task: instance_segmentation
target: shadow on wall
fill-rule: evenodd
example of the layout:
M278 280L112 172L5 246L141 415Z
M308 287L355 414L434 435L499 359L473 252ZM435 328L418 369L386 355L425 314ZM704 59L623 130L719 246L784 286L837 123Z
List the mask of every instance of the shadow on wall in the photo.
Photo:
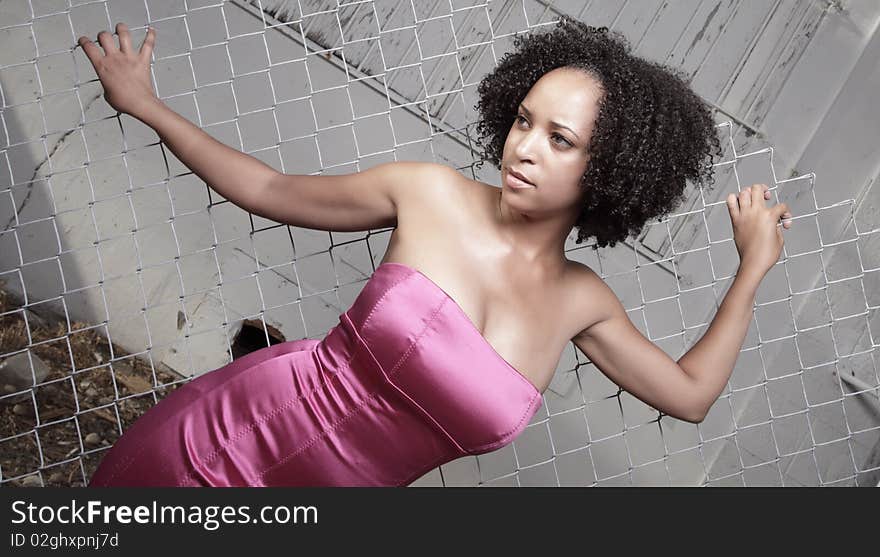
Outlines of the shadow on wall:
M85 286L84 278L78 267L73 264L71 254L62 254L64 230L55 216L56 210L50 183L53 178L46 177L53 173L48 156L62 149L66 138L78 132L72 131L67 134L49 134L44 140L36 139L44 132L40 118L26 124L12 111L6 111L4 118L8 135L0 136L0 150L5 151L4 172L0 173L0 187L5 193L0 207L0 277L5 289L26 303L28 311L50 320L65 319L78 320L93 323L102 321L107 317L98 315L93 306L72 291ZM72 201L86 208L90 199ZM5 92L11 90L6 83L0 83Z
M19 103L23 110L8 109L3 112L7 135L0 136L0 153L4 153L4 172L0 173L0 190L4 193L0 208L0 362L0 481L11 486L83 486L104 453L126 427L179 383L179 376L157 369L142 359L131 357L118 346L111 346L106 336L107 311L99 311L93 300L102 300L97 245L69 246L65 234L70 226L79 226L84 233L96 234L90 214L91 196L62 186L73 183L71 175L85 175L85 170L55 167L49 159L65 150L67 140L81 138L77 130L48 134L43 140L43 118L21 119L30 105ZM10 106L13 90L0 81Z

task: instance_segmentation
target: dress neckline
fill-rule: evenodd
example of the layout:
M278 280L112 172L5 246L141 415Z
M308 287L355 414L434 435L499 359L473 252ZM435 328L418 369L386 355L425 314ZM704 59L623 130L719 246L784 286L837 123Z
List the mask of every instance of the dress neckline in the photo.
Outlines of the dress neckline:
M376 271L383 266L390 265L396 265L405 268L422 277L426 281L445 295L472 330L506 367L520 377L530 387L532 391L540 395L542 394L539 388L527 377L500 355L491 343L489 343L470 318L463 310L458 302L433 280L418 269L407 264L390 261L378 264Z

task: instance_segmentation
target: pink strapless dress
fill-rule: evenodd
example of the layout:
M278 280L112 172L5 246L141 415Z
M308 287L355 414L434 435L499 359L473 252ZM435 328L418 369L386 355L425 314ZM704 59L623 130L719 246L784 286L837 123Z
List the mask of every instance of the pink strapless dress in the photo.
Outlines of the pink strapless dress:
M525 428L542 403L541 392L494 350L458 305L443 289L419 271L402 263L385 262L377 268L352 305L323 339L290 341L252 352L221 368L202 375L175 390L132 425L107 453L90 481L92 486L406 486L439 465L463 456L486 453L508 444Z

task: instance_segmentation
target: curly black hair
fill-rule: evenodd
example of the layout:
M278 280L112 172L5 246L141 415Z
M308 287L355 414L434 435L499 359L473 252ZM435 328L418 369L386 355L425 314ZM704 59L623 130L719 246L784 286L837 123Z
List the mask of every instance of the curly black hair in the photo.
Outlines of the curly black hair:
M563 14L550 32L514 36L514 50L504 55L495 69L484 77L478 86L479 101L475 107L481 117L476 130L485 148L483 158L499 168L507 135L517 115L518 105L541 76L558 67L570 67L585 71L600 82L603 92L589 148L590 159L580 185L589 193L575 225L578 230L576 244L595 236L594 249L614 245L631 234L638 235L648 220L668 214L683 202L686 179L703 186L713 181L712 156L722 154L711 110L688 86L683 72L631 55L628 40L621 34L603 27L595 28Z

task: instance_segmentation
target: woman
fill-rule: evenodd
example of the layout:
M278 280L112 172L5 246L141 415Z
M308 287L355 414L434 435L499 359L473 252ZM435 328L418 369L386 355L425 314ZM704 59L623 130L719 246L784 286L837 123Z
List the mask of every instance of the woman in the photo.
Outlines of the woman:
M516 38L516 47L479 86L480 132L488 147L486 158L501 169L501 188L471 180L443 165L397 161L345 176L288 176L220 143L163 105L154 95L148 70L156 33L150 29L139 51L134 51L126 25L118 24L119 48L106 30L97 36L103 51L83 36L78 40L95 68L110 105L151 125L176 156L221 195L248 211L286 224L323 230L354 231L396 226L384 258L354 303L324 339L291 341L254 352L182 386L137 421L105 457L89 485L406 485L437 466L466 454L481 454L508 444L521 432L540 405L564 347L572 340L612 381L665 414L692 422L701 421L726 384L747 330L758 284L779 257L783 242L779 221L790 216L784 203L766 208L767 186L756 185L726 199L741 263L736 277L705 336L676 363L635 329L613 291L588 267L564 257L565 238L578 226L578 243L595 236L597 247L613 244L679 205L686 179L706 183L719 144L710 112L673 71L631 56L624 37L563 17L551 32Z

